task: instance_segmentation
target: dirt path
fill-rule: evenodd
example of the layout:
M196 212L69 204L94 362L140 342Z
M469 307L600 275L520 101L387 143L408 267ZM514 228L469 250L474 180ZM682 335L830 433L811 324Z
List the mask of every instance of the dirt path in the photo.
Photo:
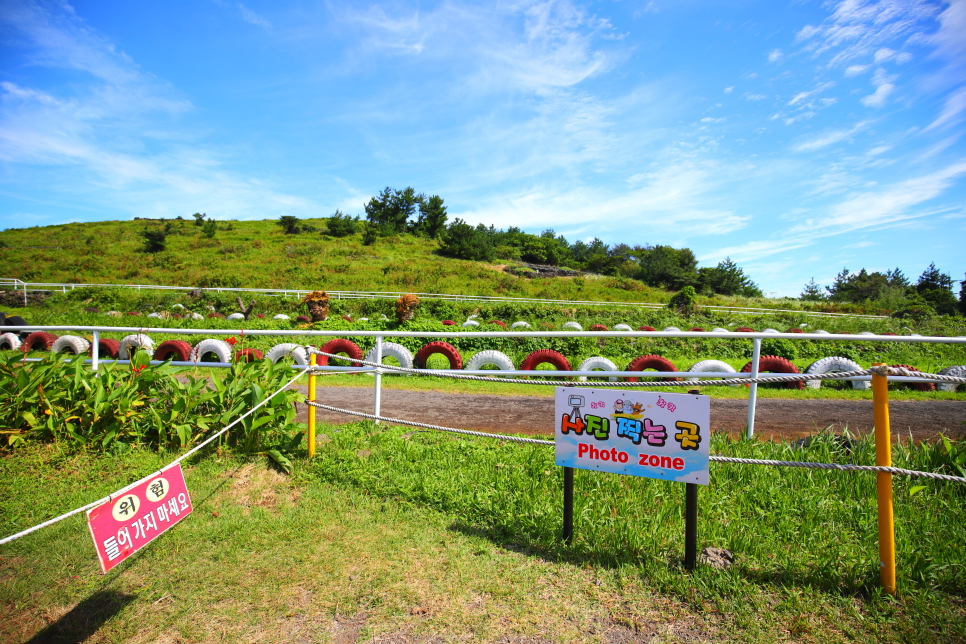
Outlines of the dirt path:
M480 395L382 389L382 415L391 417L479 431L552 435L553 399L544 397ZM872 401L758 399L755 426L757 437L794 439L817 432L831 425L836 433L847 427L853 433L869 433L872 428ZM941 433L951 437L966 438L966 401L895 401L890 404L892 437L913 435L916 441L934 439ZM747 424L747 400L711 399L712 431L738 434ZM336 407L372 413L373 392L370 388L319 387L319 401ZM349 422L353 417L319 409L317 417L320 422L337 423ZM298 403L299 422L307 422L306 406Z

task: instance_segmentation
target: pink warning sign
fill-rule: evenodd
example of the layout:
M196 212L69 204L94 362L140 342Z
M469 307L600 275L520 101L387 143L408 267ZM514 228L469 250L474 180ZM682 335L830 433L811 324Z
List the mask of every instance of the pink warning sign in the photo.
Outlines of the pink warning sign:
M110 501L88 511L88 523L102 569L105 573L189 515L193 509L180 464L175 464L131 488L114 495Z

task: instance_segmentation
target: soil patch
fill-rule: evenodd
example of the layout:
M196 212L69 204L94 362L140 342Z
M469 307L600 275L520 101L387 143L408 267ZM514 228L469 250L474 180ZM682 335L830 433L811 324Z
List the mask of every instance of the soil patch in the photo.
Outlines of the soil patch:
M486 432L553 436L553 399L544 397L483 395L382 389L382 415L407 420ZM755 420L755 433L760 439L793 440L816 433L830 426L838 434L846 428L854 434L866 434L873 430L873 401L768 399L758 398ZM893 440L911 435L916 442L935 439L941 434L957 438L966 438L966 401L891 401L890 416ZM711 431L738 435L747 425L748 400L711 399ZM337 387L319 387L319 402L340 408L373 413L373 391L369 388ZM349 415L317 409L317 419L321 422L340 424L357 420ZM297 403L299 422L307 422L306 404Z

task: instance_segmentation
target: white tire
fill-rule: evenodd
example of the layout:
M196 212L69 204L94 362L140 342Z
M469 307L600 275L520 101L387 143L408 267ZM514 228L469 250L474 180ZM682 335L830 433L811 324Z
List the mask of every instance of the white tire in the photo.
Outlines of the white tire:
M206 319L200 314L196 312L192 312L188 314L189 319L196 320L202 320Z
M672 326L668 326L661 330L664 332L679 332L681 331L679 328Z
M574 321L570 321L563 324L562 328L572 330L579 331L583 331L582 326L578 323Z
M414 357L412 353L404 346L396 343L388 342L382 342L382 354L383 362L388 357L394 358L399 362L399 366L408 369L413 369ZM366 355L364 359L369 362L376 362L376 347L373 347ZM391 371L387 373L395 373Z
M814 362L805 370L805 374L821 374L854 371L859 371L863 369L859 364L845 357L833 357L824 358ZM871 382L865 381L852 381L853 389L865 390L871 388ZM817 389L821 387L821 381L817 380L807 380L805 383L806 387Z
M208 338L200 341L193 347L188 359L193 362L201 362L203 357L210 353L214 353L217 358L217 362L224 363L230 363L232 356L232 346L223 340Z
M964 378L966 378L966 365L962 365L960 366L953 366L944 368L939 371L939 375L943 375ZM964 385L946 382L944 383L936 383L938 391L955 392L957 388Z
M510 328L513 329L524 328L528 329L532 327L528 322L524 321L517 321L512 324Z
M280 320L288 320L291 318L290 317L284 314L280 314L273 316L273 319Z
M462 326L465 327L477 327L481 325L475 320L469 319L463 323Z
M710 359L697 362L686 370L690 372L711 373L720 373L731 374L736 373L735 368L725 362L717 360ZM701 377L690 377L685 380L691 382L699 382Z
M296 364L304 366L309 364L307 352L304 346L293 343L281 343L271 348L266 355L266 359L270 360L273 363L277 363L282 359L286 357L291 357Z
M368 322L370 318L364 317L357 319L358 322Z
M182 304L178 303L176 303L172 305L172 308L182 309L182 311L185 307Z
M22 341L16 333L8 332L0 335L0 350L12 350L19 349L22 343Z
M712 331L712 332L719 333L725 333L729 332L728 329L723 328L719 327L715 327Z
M579 364L576 371L590 371L594 370L611 371L618 371L616 364L604 357L597 356L588 358ZM578 381L587 381L588 377L584 376L580 376ZM618 379L617 377L609 377L608 380L615 383Z
M469 320L475 320L479 318L479 315L472 315L467 318Z
M860 332L859 331L858 335L867 335L865 336L872 335L876 335L874 332L864 331Z
M616 325L613 328L614 331L633 331L632 327L626 324L621 323Z
M84 337L69 335L59 336L53 344L50 351L55 354L66 351L75 355L80 355L85 353L90 349L90 344Z
M154 349L154 345L153 341L149 336L141 334L132 334L124 337L120 342L118 354L120 360L130 360L131 350L135 350L141 348L153 355Z
M762 333L779 333L779 331L775 329L771 328L767 328L763 330Z
M499 351L493 350L484 350L474 355L466 364L465 370L479 370L486 366L494 366L500 370L514 370L515 368L511 359L505 354Z
M161 317L159 313L153 312L151 313L150 313L145 317L152 318L159 318Z
M226 319L231 320L243 320L245 316L241 313L236 313L238 312L228 315Z
M110 311L106 313L107 316L114 317L121 317L123 314L117 311Z
M820 329L813 332L816 334L829 334L829 332L825 330Z

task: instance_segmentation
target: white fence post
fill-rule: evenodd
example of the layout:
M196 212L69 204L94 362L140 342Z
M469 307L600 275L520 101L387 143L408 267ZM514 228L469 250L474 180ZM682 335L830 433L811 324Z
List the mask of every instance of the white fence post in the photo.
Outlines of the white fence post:
M754 426L758 383L753 381L750 385L747 422L747 427L746 438L751 439L754 434ZM761 339L756 337L753 341L753 350L751 379L757 379L759 374L759 366L761 346Z
M94 331L93 336L91 348L91 359L92 371L98 371L99 349L99 345L100 331Z
M377 367L375 371L374 408L374 415L378 416L381 415L381 385L382 369ZM382 352L383 348L382 344L383 340L382 336L376 336L376 351L375 362L381 365L383 353ZM374 422L380 424L379 419Z

